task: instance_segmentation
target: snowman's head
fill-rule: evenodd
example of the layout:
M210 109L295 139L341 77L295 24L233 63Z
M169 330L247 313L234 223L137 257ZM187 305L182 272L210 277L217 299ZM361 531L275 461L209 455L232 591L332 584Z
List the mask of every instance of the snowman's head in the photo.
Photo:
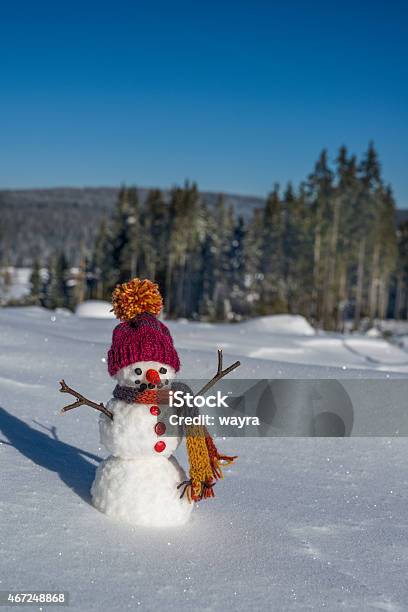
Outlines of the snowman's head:
M168 327L157 318L161 310L163 304L158 285L146 279L142 280L137 278L115 287L112 298L113 309L116 315L122 322L114 328L112 335L112 343L108 353L108 370L110 375L115 378L121 386L141 387L141 390L165 387L180 368L180 360L176 350Z
M118 370L114 376L119 385L137 388L141 392L147 389L153 390L170 388L171 381L175 378L176 372L172 366L154 361L139 361Z

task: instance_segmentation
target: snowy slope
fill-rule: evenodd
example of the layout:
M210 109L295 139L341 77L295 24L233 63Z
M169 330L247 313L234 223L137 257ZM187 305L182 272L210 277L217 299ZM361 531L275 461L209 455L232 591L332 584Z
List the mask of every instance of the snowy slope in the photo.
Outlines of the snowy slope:
M408 493L407 440L394 438L315 439L295 438L234 439L218 442L225 451L237 452L241 458L217 487L217 498L200 504L187 528L168 530L133 529L108 519L89 504L89 489L97 463L105 455L98 442L97 415L84 407L62 417L58 415L65 398L58 391L58 379L62 377L85 394L101 401L108 400L113 386L106 373L105 355L114 322L28 308L0 310L0 453L1 457L0 504L0 589L56 589L69 591L72 609L84 611L165 610L344 610L408 610L408 524L407 517ZM181 354L184 376L209 378L215 368L215 347L224 346L226 363L238 357L244 362L237 377L399 378L408 369L407 353L376 338L311 335L255 329L249 325L169 324ZM178 458L186 465L183 451Z
M98 300L88 300L77 305L75 312L76 316L84 318L113 319L116 318L112 311L112 304L109 302Z
M298 378L311 376L322 377L334 375L331 367L341 368L346 371L351 368L408 373L408 353L381 338L372 338L365 335L355 334L346 336L339 334L321 332L317 334L311 333L312 329L303 317L294 316L292 325L288 324L289 315L266 317L238 324L182 323L168 323L177 341L177 346L185 349L213 351L216 346L222 347L226 353L251 359L244 361L245 367L239 374L247 376L251 370L257 377L259 368L262 374L276 376L281 374L281 369L284 377L294 376ZM297 364L291 369L288 364ZM354 372L353 376L359 377L358 373ZM314 366L320 366L317 371Z

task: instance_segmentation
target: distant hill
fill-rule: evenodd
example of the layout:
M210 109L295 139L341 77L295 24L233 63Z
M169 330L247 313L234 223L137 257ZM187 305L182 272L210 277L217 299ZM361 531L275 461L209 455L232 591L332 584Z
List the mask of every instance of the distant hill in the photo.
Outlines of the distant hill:
M44 260L59 247L64 250L73 263L76 259L80 242L91 245L100 220L112 210L117 199L119 189L107 187L85 188L59 188L16 190L0 190L0 259L8 258L8 264L27 267L37 254ZM263 206L263 198L226 194L226 202L233 205L238 213L248 217L254 207ZM203 198L211 206L220 195L215 193L202 193ZM139 194L143 202L148 190L141 187Z
M10 265L26 266L31 264L33 257L38 255L44 260L59 247L64 250L73 263L76 259L81 242L91 245L101 218L110 213L116 201L119 189L110 187L62 188L10 190L0 190L0 256L3 261L6 256ZM264 198L231 194L224 194L227 204L233 205L237 213L247 218L255 208L264 206ZM211 192L202 192L202 197L210 207L215 203L220 194ZM398 225L408 220L408 210L397 210L396 221ZM149 190L140 187L139 192L142 202Z

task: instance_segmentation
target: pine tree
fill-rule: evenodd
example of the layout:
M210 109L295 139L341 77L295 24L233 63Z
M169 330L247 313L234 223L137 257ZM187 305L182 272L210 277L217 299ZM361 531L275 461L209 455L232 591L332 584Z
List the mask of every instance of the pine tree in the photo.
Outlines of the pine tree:
M119 234L118 237L118 259L120 266L120 283L133 278L137 275L142 249L142 231L140 219L140 208L138 192L135 187L129 188L124 196L119 208L117 217Z
M406 221L399 227L397 232L398 250L398 255L396 272L394 306L393 316L396 320L408 318L407 304L408 302L408 222Z
M214 216L211 211L204 205L204 218L206 219L205 228L205 232L200 255L201 262L198 289L199 300L198 311L199 317L207 320L216 321L216 313L214 301L215 288L216 278L218 274L217 269L218 262L217 259L217 237L216 239L217 228Z
M262 282L260 285L261 292L259 310L259 314L272 314L278 312L285 312L287 307L286 303L285 288L285 266L283 238L284 234L284 219L282 206L279 194L279 185L275 184L273 191L268 195L263 212L260 247L259 271L262 277Z
M198 258L205 235L203 217L203 210L196 184L190 184L186 182L184 188L177 187L172 190L169 209L169 227L168 250L166 278L166 306L168 314L173 317L184 316L197 311L198 307L197 295L193 288L198 285L199 273Z
M382 185L379 161L374 146L371 142L359 168L360 180L360 190L355 213L359 215L359 224L357 230L358 237L360 242L358 256L355 306L354 327L358 330L362 314L372 316L375 310L376 296L376 289L378 281L379 267L379 246L375 237L378 227L378 214L380 206L380 196Z
M68 276L68 266L67 261L63 252L61 252L52 258L51 259L48 268L48 279L46 285L45 306L50 309L61 308L65 308L69 307Z
M30 301L35 305L41 305L43 297L42 292L43 282L41 276L41 270L40 263L38 257L36 257L33 262L30 277Z
M161 191L154 189L148 192L141 219L141 255L143 275L157 281L164 294L166 285L165 280L167 266L169 231L169 207L165 200Z
M358 257L360 242L360 219L356 212L356 205L358 201L361 187L357 175L357 163L354 155L348 156L347 149L343 145L340 149L336 162L336 186L333 194L336 220L331 229L331 256L329 272L330 298L334 307L333 316L330 327L343 331L346 315L352 299L351 291L353 287L355 266Z
M376 235L376 244L380 245L379 253L378 288L376 309L371 315L378 316L383 320L387 316L392 276L397 267L398 247L397 238L395 228L395 203L391 187L387 185L381 193L380 209L378 215L378 223Z
M129 231L130 227L129 222L130 211L129 190L124 185L119 192L118 199L112 217L109 230L109 255L110 263L108 276L106 279L107 288L110 293L116 284L128 280L130 263L129 258L125 258L125 252L129 239ZM127 270L123 268L125 261Z
M264 210L260 208L256 208L247 224L243 248L244 248L245 270L244 277L245 297L245 301L242 307L242 312L247 316L253 316L260 313L263 307L261 301L262 291L264 278L261 269L263 245L264 245Z
M331 209L330 205L333 194L333 173L328 164L327 150L323 150L314 168L313 172L308 179L308 188L310 200L310 213L313 220L314 232L313 277L313 293L311 313L312 318L318 325L322 325L323 321L325 284L328 274L327 270L328 262L328 231L331 221Z
M309 318L310 314L310 305L313 293L313 230L308 203L306 185L302 183L297 193L293 192L292 188L286 191L283 199L285 208L286 221L284 227L285 234L284 239L285 255L287 259L286 280L287 285L286 289L288 309L291 313L301 314Z
M234 230L234 215L232 207L226 205L224 196L221 194L218 199L213 213L215 222L214 226L213 245L215 263L214 268L214 279L212 301L215 311L215 316L217 320L225 320L231 316L231 289L232 291L230 272L230 259Z
M79 264L74 279L75 285L70 297L71 306L73 309L79 304L83 302L87 298L88 284L88 261L85 252L84 246L85 245L81 244L80 249L79 260Z
M304 201L303 197L298 197L295 193L291 183L289 182L283 197L283 212L284 216L283 227L283 258L284 264L283 271L287 308L288 312L293 313L299 313L300 292L303 270L303 265L302 248L304 247L303 240L303 219L304 211L303 209Z
M109 297L109 288L108 281L111 277L112 271L111 250L109 242L110 236L106 218L102 218L95 239L91 259L91 265L93 281L92 294L93 297L100 300Z
M233 232L229 258L229 262L230 270L229 275L230 297L233 313L240 318L243 313L243 306L245 291L244 278L245 280L245 254L244 250L245 238L245 225L243 217L239 216L235 224Z
M207 222L205 215L205 206L198 193L198 198L195 203L196 209L196 216L192 230L191 238L188 245L187 262L185 278L185 312L184 316L190 316L195 319L198 318L200 307L200 288L201 274L203 263L201 259L202 249L203 243L205 239Z

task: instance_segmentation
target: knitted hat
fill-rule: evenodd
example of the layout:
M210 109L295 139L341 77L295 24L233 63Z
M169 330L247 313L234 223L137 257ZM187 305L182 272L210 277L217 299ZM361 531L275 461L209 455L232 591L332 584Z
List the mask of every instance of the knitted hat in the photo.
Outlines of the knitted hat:
M162 309L163 303L157 284L146 279L142 280L136 278L115 288L112 298L114 314L122 321L113 331L111 348L108 353L108 372L112 377L122 368L140 361L155 361L172 367L177 372L180 368L180 361L168 328L156 318Z

